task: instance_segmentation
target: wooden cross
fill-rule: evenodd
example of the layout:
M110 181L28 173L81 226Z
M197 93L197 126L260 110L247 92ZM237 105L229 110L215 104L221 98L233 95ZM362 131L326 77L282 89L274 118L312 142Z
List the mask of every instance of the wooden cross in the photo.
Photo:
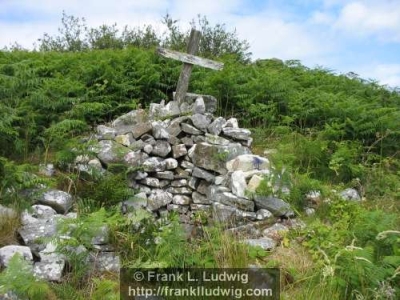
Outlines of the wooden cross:
M158 54L164 57L173 59L178 60L184 63L178 82L175 96L175 100L180 104L184 101L188 88L189 84L189 80L192 70L193 65L196 65L216 70L221 70L223 67L223 63L218 62L196 56L195 55L198 50L201 34L199 30L191 29L190 37L187 49L187 53L183 53L162 48L161 47L157 48Z

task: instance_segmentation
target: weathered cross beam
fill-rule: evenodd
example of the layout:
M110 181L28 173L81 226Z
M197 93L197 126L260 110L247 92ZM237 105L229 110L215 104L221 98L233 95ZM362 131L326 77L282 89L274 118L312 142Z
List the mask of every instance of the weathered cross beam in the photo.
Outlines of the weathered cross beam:
M175 96L175 100L180 104L184 101L188 88L189 84L189 80L192 70L193 65L196 65L216 70L221 70L223 67L223 63L218 62L196 56L194 55L197 53L201 35L200 31L193 29L192 28L187 49L187 53L183 53L162 48L157 48L158 54L164 57L173 59L178 60L184 63L178 82Z

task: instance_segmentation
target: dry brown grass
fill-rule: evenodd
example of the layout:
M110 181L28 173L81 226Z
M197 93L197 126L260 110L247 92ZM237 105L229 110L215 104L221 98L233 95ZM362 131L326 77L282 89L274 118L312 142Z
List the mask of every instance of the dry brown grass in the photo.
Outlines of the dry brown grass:
M17 230L20 226L21 225L20 218L18 215L13 216L11 215L4 215L0 220L0 247L2 247L8 245L18 244L17 235Z

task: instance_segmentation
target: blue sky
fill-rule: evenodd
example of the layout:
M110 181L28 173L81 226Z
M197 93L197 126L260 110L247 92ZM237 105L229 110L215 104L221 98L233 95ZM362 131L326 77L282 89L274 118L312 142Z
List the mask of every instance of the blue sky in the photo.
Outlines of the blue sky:
M100 25L117 23L121 28L126 25L132 27L150 24L162 32L164 28L160 21L167 12L175 19L179 19L179 25L185 29L189 27L189 22L199 14L205 15L211 24L225 24L227 29L236 31L241 39L245 39L250 43L253 59L264 58L297 59L310 68L321 66L339 73L355 72L365 79L373 79L393 87L400 87L400 0L361 0L357 1L341 0L200 0L116 0L112 1L96 0L71 0L67 1L49 0L0 0L0 49L16 41L24 47L32 49L34 42L46 32L54 35L59 27L63 9L69 15L85 18L88 26L95 27Z

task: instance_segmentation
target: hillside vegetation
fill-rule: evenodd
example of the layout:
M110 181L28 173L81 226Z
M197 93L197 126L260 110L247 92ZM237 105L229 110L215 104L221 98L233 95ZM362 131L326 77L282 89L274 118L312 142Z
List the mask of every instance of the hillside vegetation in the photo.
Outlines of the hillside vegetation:
M348 75L340 75L323 68L306 68L298 60L282 61L274 58L250 62L247 42L238 40L235 34L226 32L223 26L210 27L205 19L199 18L200 27L206 32L200 54L224 62L224 69L218 72L194 67L189 92L212 95L219 99L216 115L237 117L241 126L251 128L254 139L254 151L261 154L268 149L273 162L293 189L287 199L294 205L302 217L306 193L319 189L325 197L331 197L331 190L348 187L356 188L365 200L361 205L340 200L318 206L315 217L307 217L307 228L291 234L282 243L282 252L271 256L253 252L249 257L264 266L279 266L292 277L283 287L283 297L290 299L322 299L321 290L328 299L393 299L400 294L399 278L400 252L399 220L400 182L400 94L376 82ZM38 51L26 51L18 48L0 52L0 203L21 208L25 205L18 192L41 182L66 189L78 196L91 194L90 184L81 181L78 174L68 174L66 165L74 161L70 149L80 149L80 138L94 129L96 125L108 122L120 115L138 107L147 108L151 102L158 102L162 99L171 100L182 64L156 56L155 46L160 45L183 50L187 33L180 31L173 20L165 18L170 34L163 39L155 34L151 27L129 31L119 37L113 26L92 29L92 35L85 39L64 33L57 37L44 36ZM204 266L201 256L222 240L212 232L197 251L189 265ZM54 162L59 170L58 178L27 177L27 171L38 174L38 163ZM137 260L161 261L175 247L167 246L152 254L134 253ZM118 196L120 177L103 184L103 192ZM72 292L65 286L63 290L52 288L59 297L72 297ZM128 243L141 241L132 239L120 240L116 243L129 254ZM79 20L64 15L64 26L75 19L75 26L79 26ZM300 256L310 255L308 264L300 264ZM163 236L174 243L175 233ZM170 258L166 266L171 266L179 260ZM230 256L228 266L238 266ZM71 281L76 290L86 288ZM219 266L217 257L212 257L213 266ZM245 259L246 253L239 249L240 259ZM216 43L217 39L228 42L224 46ZM283 255L292 248L289 259ZM185 248L190 244L178 241ZM229 247L229 242L223 241L223 246ZM0 237L0 246L6 244ZM95 284L91 292L97 293ZM206 48L206 41L213 45ZM107 278L102 284L110 284Z

